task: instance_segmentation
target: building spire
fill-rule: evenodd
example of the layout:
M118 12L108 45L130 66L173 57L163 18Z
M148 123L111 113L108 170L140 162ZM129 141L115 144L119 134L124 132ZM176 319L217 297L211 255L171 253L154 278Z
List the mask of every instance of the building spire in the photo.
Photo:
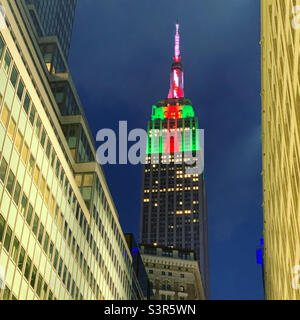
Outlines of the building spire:
M176 26L175 43L175 53L174 60L177 62L179 62L181 58L180 55L180 42L179 27L178 18L177 20Z
M168 99L180 98L184 97L184 82L183 67L181 63L180 48L180 41L179 28L178 17L177 20L176 26L175 41L175 48L174 61L172 64L170 80L170 88L168 96Z

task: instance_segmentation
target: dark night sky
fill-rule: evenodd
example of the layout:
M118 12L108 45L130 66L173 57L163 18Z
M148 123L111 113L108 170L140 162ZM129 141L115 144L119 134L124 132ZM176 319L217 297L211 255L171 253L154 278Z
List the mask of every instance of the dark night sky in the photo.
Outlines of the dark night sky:
M172 61L175 26L177 15L181 26L182 57L185 70L185 96L191 99L196 113L199 118L199 127L205 129L205 170L208 198L209 237L211 294L211 299L263 299L261 267L256 264L255 252L262 234L262 202L260 116L260 28L259 1L249 0L163 0L159 1L141 0L78 0L70 59L70 68L94 136L100 128L111 128L117 131L119 120L128 120L128 129L145 128L151 113L151 106L168 95L170 65ZM134 232L138 238L141 189L141 167L129 165L108 165L103 168L119 214L124 232Z

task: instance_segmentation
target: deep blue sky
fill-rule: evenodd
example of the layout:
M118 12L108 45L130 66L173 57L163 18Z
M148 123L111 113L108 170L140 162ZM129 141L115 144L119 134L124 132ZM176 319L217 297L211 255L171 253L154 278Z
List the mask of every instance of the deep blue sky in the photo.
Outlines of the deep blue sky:
M129 128L145 128L151 113L151 106L168 95L170 65L172 61L175 24L178 15L181 26L182 56L185 72L185 96L191 99L199 121L199 127L205 129L205 166L208 200L211 299L263 299L261 269L256 263L255 251L262 233L261 141L260 136L260 48L259 44L260 30L259 1L249 0L165 0L161 1L139 0L79 0L76 15L70 59L70 68L94 136L100 128L118 128L118 120L127 120ZM108 183L119 214L123 230L138 235L141 191L141 167L128 165L104 166Z

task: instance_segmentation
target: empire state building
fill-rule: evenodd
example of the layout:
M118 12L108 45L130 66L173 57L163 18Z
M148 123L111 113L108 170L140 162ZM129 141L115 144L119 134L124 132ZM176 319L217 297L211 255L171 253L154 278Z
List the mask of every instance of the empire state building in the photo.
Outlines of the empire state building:
M171 67L170 86L168 97L160 101L152 107L151 119L148 123L148 137L146 161L143 170L142 195L140 229L140 243L157 246L163 246L171 248L181 248L195 251L199 266L206 298L209 298L209 272L207 211L206 192L203 169L201 169L202 158L198 126L198 119L195 114L191 101L184 96L184 75L180 52L180 45L179 24L176 24L175 47L174 60Z

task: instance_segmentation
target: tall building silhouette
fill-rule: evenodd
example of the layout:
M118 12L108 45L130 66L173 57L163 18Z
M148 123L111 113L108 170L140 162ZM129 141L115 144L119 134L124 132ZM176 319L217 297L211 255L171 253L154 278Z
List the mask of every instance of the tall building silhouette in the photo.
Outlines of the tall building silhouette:
M184 97L184 76L180 53L180 47L179 24L176 24L175 47L174 59L171 68L169 96L152 107L152 118L148 123L148 138L146 162L143 168L143 182L140 229L140 243L149 244L174 248L194 249L199 264L206 297L209 298L209 272L208 249L207 211L205 181L202 169L201 144L198 132L198 119L195 114L190 100Z

